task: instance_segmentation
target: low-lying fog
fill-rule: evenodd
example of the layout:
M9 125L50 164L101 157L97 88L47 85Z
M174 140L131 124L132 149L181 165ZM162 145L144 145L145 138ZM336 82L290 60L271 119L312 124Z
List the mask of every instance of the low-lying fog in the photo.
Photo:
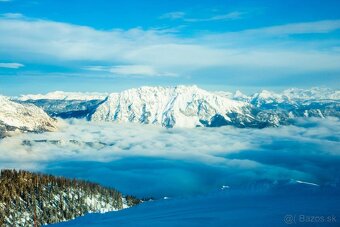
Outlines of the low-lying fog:
M153 197L188 195L208 192L212 190L217 190L223 186L237 187L253 185L257 182L274 182L280 180L304 181L320 185L339 184L340 168L340 121L336 119L301 119L296 126L286 126L278 128L254 129L237 129L232 127L181 129L167 129L156 126L146 125L86 122L82 120L61 121L59 131L40 134L24 134L0 140L0 168L9 168L26 169L91 180L109 186L116 187L124 193L134 194L138 196Z

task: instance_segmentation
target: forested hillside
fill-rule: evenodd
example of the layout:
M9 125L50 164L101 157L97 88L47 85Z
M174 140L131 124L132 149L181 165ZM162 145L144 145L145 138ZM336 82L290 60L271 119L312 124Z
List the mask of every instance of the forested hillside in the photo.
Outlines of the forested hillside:
M132 196L128 196L124 197L120 192L114 189L103 187L98 184L92 183L85 181L35 173L19 170L1 170L0 181L0 226L37 226L69 220L87 213L114 211L129 207L137 204L142 201Z

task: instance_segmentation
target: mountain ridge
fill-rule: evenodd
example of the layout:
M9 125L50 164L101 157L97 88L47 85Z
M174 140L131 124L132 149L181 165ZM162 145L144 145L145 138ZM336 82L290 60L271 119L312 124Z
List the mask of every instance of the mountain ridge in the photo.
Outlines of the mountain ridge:
M195 85L191 86L179 85L174 87L150 86L145 86L112 93L106 96L102 93L83 93L54 92L43 95L28 95L14 99L21 103L32 103L42 108L51 116L65 118L85 118L92 121L134 122L144 124L156 124L167 128L178 127L188 128L197 127L217 127L225 125L231 125L237 127L252 127L259 128L293 124L296 117L340 117L340 91L328 88L317 88L305 89L293 88L287 89L280 93L265 90L249 95L244 94L238 90L234 93L222 91L213 92L204 90Z

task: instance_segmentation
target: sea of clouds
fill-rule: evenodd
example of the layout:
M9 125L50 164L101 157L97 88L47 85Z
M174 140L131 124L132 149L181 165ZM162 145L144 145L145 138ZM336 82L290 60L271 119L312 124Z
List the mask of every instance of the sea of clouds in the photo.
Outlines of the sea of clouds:
M25 169L90 180L109 186L115 187L126 193L147 197L151 196L156 197L200 194L219 189L223 186L236 187L245 187L253 185L259 182L274 182L284 180L311 182L320 185L339 185L340 167L340 119L330 118L328 119L299 119L295 126L284 126L277 128L255 129L238 129L231 127L183 129L167 129L156 126L148 125L87 122L83 120L61 121L59 131L40 134L23 134L0 140L0 168L10 168Z

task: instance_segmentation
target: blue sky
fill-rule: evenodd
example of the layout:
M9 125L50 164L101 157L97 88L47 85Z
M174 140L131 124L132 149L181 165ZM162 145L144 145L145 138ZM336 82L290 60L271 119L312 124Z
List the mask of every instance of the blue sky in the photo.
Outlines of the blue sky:
M287 87L301 87L324 86L339 88L340 68L340 2L336 0L300 0L271 1L267 0L208 0L193 1L119 0L113 1L95 0L0 0L0 93L7 95L15 95L25 93L42 93L55 90L78 91L115 91L143 85L162 85L195 84L208 89L250 90L267 89L281 89Z

